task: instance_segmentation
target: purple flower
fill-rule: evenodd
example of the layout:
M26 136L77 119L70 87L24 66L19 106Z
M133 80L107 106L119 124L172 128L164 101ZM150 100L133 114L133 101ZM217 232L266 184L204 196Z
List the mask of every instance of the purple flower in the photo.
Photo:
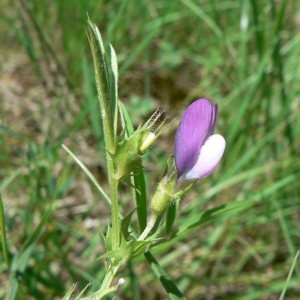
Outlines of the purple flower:
M213 134L215 129L218 111L218 106L216 103L213 107L209 99L202 98L196 101L189 106L183 116L180 124L177 130L175 138L174 154L176 166L178 174L178 181L182 182L182 181L191 179L193 180L206 177L213 172L221 159L224 152L226 143L224 138L218 134Z

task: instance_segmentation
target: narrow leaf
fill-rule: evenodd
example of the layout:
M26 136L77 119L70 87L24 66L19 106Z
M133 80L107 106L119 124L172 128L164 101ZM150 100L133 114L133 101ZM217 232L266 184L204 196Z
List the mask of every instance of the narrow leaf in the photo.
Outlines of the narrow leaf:
M130 223L132 216L136 209L135 209L131 212L121 220L121 230L125 239L127 240L130 233L128 229L129 229Z
M256 201L251 199L252 200L240 201L223 205L217 207L206 211L206 212L200 214L193 217L189 220L185 221L179 228L177 233L176 234L177 237L186 231L198 226L211 223L212 222L216 220L216 219L223 218L234 215L250 207L254 204L256 203Z
M152 268L152 269L157 277L159 279L172 300L186 299L174 282L155 259L149 251L145 253L144 254L144 255L150 264Z
M140 235L143 232L147 225L147 198L146 183L145 176L143 171L138 172L140 173L134 175L135 196L137 211L138 221L139 227L139 231ZM125 128L127 132L128 136L132 135L134 131L132 124L127 111L125 107L121 101L119 101L120 111L120 112L125 123Z
M106 60L106 56L102 40L101 35L96 25L92 23L88 16L87 21L88 25L86 29L87 34L92 52L94 62L95 72L96 85L101 109L103 124L103 130L105 141L105 145L108 152L113 153L115 149L116 135L115 136L114 124L116 124L114 108L116 106L111 98L110 89L110 83L107 64ZM107 160L109 160L108 153L107 155Z
M117 57L114 49L110 43L111 61L112 76L111 93L111 97L113 109L114 121L114 125L113 123L115 138L117 135L118 113L118 68Z
M87 284L83 290L78 294L74 300L81 300L85 298L82 298L82 297L84 293L91 284L90 282L89 284Z
M177 200L175 203L169 206L167 211L166 218L166 234L169 235L171 233L173 225L175 221L176 216L178 208L179 201Z
M133 134L134 130L134 129L129 116L127 111L124 105L121 101L119 101L120 113L122 116L125 124L125 128L128 135L129 136Z
M296 254L291 267L286 281L285 284L285 285L280 296L279 300L283 300L288 286L291 279L292 274L297 263L297 262L299 255L299 251L300 253L299 249Z
M9 283L10 285L7 300L14 300L17 294L19 287L20 281L20 277L24 273L26 269L36 243L40 236L45 226L50 214L51 210L50 208L47 213L46 213L38 226L32 234L22 246L18 254L15 255L11 265Z
M75 161L81 168L90 179L100 193L109 204L111 204L111 200L100 186L98 182L94 176L85 166L73 153L69 148L64 145L61 146L67 151L67 152Z
M70 300L75 289L77 284L73 284L71 288L70 288L66 294L62 299L63 300Z
M8 267L9 270L10 266L10 263L8 254L8 250L6 236L5 222L5 218L4 207L1 195L0 193L0 215L1 237L2 249L5 261Z

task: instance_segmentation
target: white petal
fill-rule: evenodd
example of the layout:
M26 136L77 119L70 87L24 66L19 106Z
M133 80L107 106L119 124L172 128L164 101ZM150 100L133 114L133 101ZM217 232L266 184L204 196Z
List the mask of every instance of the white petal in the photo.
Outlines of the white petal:
M218 164L222 157L225 149L226 144L225 140L222 136L218 134L214 134L207 139L205 143L201 148L199 156L197 162L192 169L188 171L185 175L181 176L186 180L191 179L196 179L203 178L207 176L212 173Z

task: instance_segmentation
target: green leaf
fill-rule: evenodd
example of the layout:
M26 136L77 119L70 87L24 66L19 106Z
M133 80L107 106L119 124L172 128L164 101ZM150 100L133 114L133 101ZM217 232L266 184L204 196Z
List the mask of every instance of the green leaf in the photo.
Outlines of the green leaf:
M102 40L101 35L96 25L92 23L89 17L87 17L87 22L88 24L86 32L89 40L93 56L95 69L96 84L97 88L98 94L102 115L103 125L103 129L105 141L106 150L112 153L114 151L116 140L116 132L115 127L117 123L115 117L117 114L115 111L117 104L115 103L116 91L115 92L116 84L116 77L113 81L114 98L111 98L110 88L110 84L107 65L105 51ZM114 64L113 71L114 77L116 76L116 66ZM114 59L113 64L116 63L116 59Z
M145 253L144 254L144 255L150 264L152 268L152 269L157 277L161 282L165 289L169 295L170 299L175 300L177 300L182 299L180 300L186 299L174 282L155 259L149 251Z
M9 270L10 266L10 262L8 254L8 249L6 237L5 221L5 217L3 201L2 202L1 192L0 195L0 214L1 238L2 249L5 261L8 267Z
M126 240L127 240L129 235L130 235L130 233L128 229L129 229L131 219L133 214L136 210L135 208L132 212L131 212L121 220L121 230L123 235Z
M145 252L150 244L157 240L154 235L146 240L140 241L133 238L129 241L126 241L123 235L121 235L121 243L119 249L114 249L116 250L109 251L97 259L113 259L113 264L116 266L122 266L126 264L132 257Z
M84 293L91 284L90 282L89 284L87 284L83 290L76 296L77 297L73 299L75 300L81 300Z
M298 250L295 256L291 267L289 273L284 287L280 296L279 300L283 300L291 278L293 272L298 260L300 250Z
M175 236L179 236L180 235L186 231L198 226L210 223L216 220L217 219L224 218L226 217L235 215L240 212L250 207L254 204L256 203L256 201L251 199L252 200L241 201L222 205L195 216L191 218L185 222L180 226L178 230L175 234Z
M0 125L0 131L1 131L7 134L20 140L21 141L26 142L24 143L32 144L32 141L23 136L19 134L7 127L2 125Z
M192 10L195 14L196 15L213 31L220 40L223 44L224 43L227 48L229 53L232 55L236 54L232 44L227 39L227 37L222 30L208 14L202 9L200 5L198 5L192 1L190 0L182 0L182 3Z
M137 208L137 212L139 228L139 232L142 233L145 229L147 225L147 200L146 187L146 183L145 176L143 171L142 171L137 174L134 175L135 193L136 204Z
M99 112L97 95L95 94L94 85L95 85L94 80L94 76L92 72L93 68L89 63L86 57L84 56L83 55L82 62L82 71L85 84L85 87L83 91L83 95L86 100L86 104L85 107L90 109L89 110L89 114L91 119L91 127L95 136L96 136L99 141L103 140L102 129L102 127L101 122L102 124L101 116Z
M136 174L134 174L134 176L135 196L137 210L137 214L139 227L139 233L143 232L147 225L147 196L146 183L145 176L143 170L141 170ZM124 121L125 129L128 135L129 136L130 136L134 133L134 129L130 119L127 111L125 107L121 101L119 101L120 112L121 116Z
M111 100L113 103L114 122L113 124L114 130L114 134L116 138L117 135L118 113L118 68L117 57L115 52L114 49L110 43L111 63L112 75L111 94Z
M14 300L17 294L22 275L27 267L29 261L36 243L39 238L50 215L51 209L49 209L42 219L40 223L36 229L23 245L19 251L19 253L15 255L12 262L10 272L9 285L9 290L7 300Z
M124 120L124 124L123 126L125 129L128 135L129 136L133 134L134 133L134 129L131 121L127 111L124 105L121 101L117 102L119 103L120 112L123 122Z
M65 295L62 299L63 300L70 300L73 293L75 289L77 284L73 284L72 286Z
M178 208L179 202L179 200L176 200L174 204L173 202L168 208L166 215L166 234L169 235L171 233L173 225L175 221Z
M105 237L101 232L101 235L103 239L105 247L107 251L108 252L112 251L113 247L112 238L112 232L110 224L108 224L108 226L107 231Z

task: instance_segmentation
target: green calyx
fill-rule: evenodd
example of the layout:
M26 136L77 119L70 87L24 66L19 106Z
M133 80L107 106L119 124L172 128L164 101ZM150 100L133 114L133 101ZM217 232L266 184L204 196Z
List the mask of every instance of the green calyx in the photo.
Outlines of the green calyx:
M142 157L147 149L151 146L161 133L163 124L166 122L166 117L161 120L163 113L162 111L156 111L151 117L143 126L139 126L135 132L131 136L126 136L125 131L122 133L116 146L116 151L112 154L110 154L113 160L115 168L115 175L118 180L125 177L129 177L131 173L137 173L143 169L142 162Z
M125 138L117 144L115 154L111 154L115 167L115 175L118 180L124 177L130 176L130 173L134 173L138 172L142 170L142 156L139 152L140 129L138 129L134 134L127 138Z
M177 181L177 171L171 171L171 173L164 176L160 182L158 186L156 191L151 200L150 206L154 216L158 217L159 215L163 214L169 205L177 200L182 198L194 184L194 182L185 187L178 190Z
M164 212L170 204L171 202L175 200L174 195L174 189L176 182L177 176L177 172L173 172L173 174L171 175L165 175L160 182L155 193L154 194L151 200L150 206L152 211L155 216L158 216L164 213Z

